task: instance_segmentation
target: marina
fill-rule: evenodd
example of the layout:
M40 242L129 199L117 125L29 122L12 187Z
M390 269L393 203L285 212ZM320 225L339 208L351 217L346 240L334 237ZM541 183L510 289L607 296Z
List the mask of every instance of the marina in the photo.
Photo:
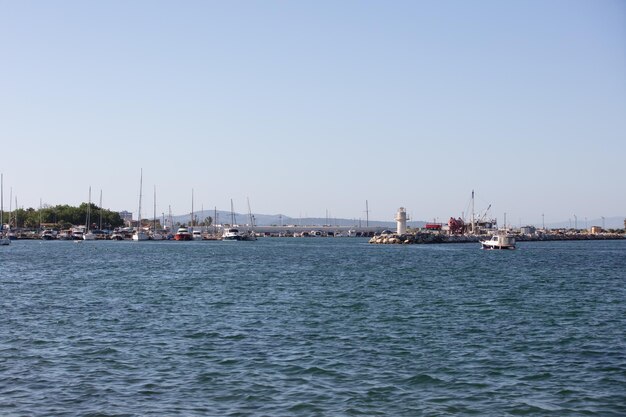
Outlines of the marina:
M141 215L142 203L143 169L140 173L138 208L139 220L133 220L132 213L126 212L117 213L102 209L102 191L100 195L100 208L91 203L91 187L89 187L88 202L74 209L71 219L84 218L84 225L69 224L66 220L59 223L48 223L51 216L56 219L56 211L68 208L61 205L46 211L44 223L44 209L40 207L38 227L26 227L27 221L23 220L20 228L17 211L9 213L7 220L0 204L1 218L5 220L1 230L0 245L9 245L11 240L36 240L53 241L57 240L116 241L132 240L136 242L177 241L254 241L260 238L368 238L369 244L422 244L477 243L484 249L515 249L515 242L594 240L620 240L626 237L625 229L617 230L606 230L598 225L583 229L576 227L554 229L526 226L517 228L507 227L498 227L498 221L488 216L490 205L479 214L475 213L474 201L475 195L471 193L469 218L459 217L450 217L447 223L423 222L421 226L410 225L406 208L400 206L394 218L396 225L395 231L390 230L388 225L370 226L367 218L365 227L360 222L350 225L332 225L327 215L324 224L258 225L247 199L248 211L243 224L237 224L244 216L235 214L233 200L230 200L229 223L217 223L218 213L216 208L212 217L206 217L202 224L194 210L194 190L191 190L191 213L186 222L174 222L172 214L158 218L156 208L156 186L154 190L154 207L152 219L144 219ZM98 213L98 222L94 222L92 213ZM103 217L108 217L108 225L103 227ZM369 214L368 203L366 199L365 213ZM112 228L111 223L125 225ZM202 210L202 217L206 216L206 212Z

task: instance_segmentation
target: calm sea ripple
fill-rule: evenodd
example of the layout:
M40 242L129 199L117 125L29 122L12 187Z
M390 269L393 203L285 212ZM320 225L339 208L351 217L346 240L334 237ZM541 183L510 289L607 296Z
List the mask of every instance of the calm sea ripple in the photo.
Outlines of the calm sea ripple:
M368 245L365 240L346 238L268 238L253 242L58 242L18 241L0 249L0 415L99 416L325 416L380 415L397 416L444 415L626 416L626 241L521 243L516 251L481 251L476 244L391 246Z

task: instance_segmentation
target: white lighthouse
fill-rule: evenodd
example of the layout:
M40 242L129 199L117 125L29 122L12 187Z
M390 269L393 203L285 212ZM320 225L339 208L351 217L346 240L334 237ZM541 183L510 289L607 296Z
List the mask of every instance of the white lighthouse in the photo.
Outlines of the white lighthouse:
M406 211L404 207L400 207L397 212L395 219L397 223L397 233L398 235L402 235L406 233L406 229L407 217Z

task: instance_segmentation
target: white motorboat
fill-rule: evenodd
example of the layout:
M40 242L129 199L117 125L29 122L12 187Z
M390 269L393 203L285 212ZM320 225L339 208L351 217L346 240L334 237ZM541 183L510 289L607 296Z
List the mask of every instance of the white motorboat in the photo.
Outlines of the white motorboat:
M501 234L496 234L491 237L491 239L482 241L480 242L483 249L515 249L515 239L513 236L503 233L499 233Z
M40 238L43 240L52 240L56 239L56 235L55 231L48 229L44 229L40 234Z
M222 240L229 241L237 241L241 240L241 236L238 229L236 228L229 228L225 229L222 236Z

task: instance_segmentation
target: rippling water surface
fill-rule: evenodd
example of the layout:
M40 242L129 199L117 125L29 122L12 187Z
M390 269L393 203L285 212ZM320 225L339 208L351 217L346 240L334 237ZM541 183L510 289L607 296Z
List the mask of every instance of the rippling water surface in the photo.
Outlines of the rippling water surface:
M268 238L253 242L62 242L17 241L0 251L0 415L84 415L337 416L504 415L626 416L626 241L521 243L516 251L481 251L476 244L390 246L368 245L364 239Z

